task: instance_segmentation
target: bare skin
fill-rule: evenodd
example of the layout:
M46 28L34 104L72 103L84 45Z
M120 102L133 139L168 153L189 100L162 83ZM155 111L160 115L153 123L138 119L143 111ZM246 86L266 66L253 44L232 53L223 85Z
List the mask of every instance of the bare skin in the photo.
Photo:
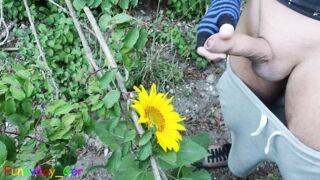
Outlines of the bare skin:
M198 48L198 53L203 56L212 61L218 61L227 54L231 55L230 59L232 69L266 104L271 103L278 97L281 92L285 91L286 119L287 117L288 127L295 136L308 146L319 151L320 151L320 79L320 35L319 37L320 22L307 17L296 12L279 3L275 0L253 0L248 3L241 16L236 32L230 33L229 27L221 28L219 33L212 36L208 39L204 47Z

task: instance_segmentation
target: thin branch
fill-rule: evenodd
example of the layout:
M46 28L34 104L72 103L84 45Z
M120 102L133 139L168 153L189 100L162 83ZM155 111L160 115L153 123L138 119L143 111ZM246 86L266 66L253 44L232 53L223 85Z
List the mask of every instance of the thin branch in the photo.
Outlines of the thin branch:
M4 51L10 52L19 51L19 48L11 47L7 47L9 48L3 48Z
M92 13L88 7L84 7L84 10L93 29L96 35L96 37L109 63L110 64L108 64L110 68L118 69L117 65L106 42L100 30L94 17ZM129 99L127 95L128 94L125 85L123 78L120 73L121 72L117 71L116 76L117 83L119 88L122 93L122 98L123 96L124 101L128 101ZM160 180L163 178L161 178L159 170L161 169L158 165L154 157L152 156L151 155L150 160L152 169L154 176L156 180ZM130 115L136 127L137 131L140 136L144 133L144 131L141 125L138 121L138 117L136 113L133 111L131 111ZM68 1L70 0L65 0Z
M78 32L80 38L86 55L89 63L90 64L92 69L93 69L93 72L97 72L98 76L101 77L102 75L102 74L99 67L96 64L93 57L93 54L90 48L86 39L80 26L80 23L78 19L75 14L75 12L71 3L69 0L64 1L66 2L68 8L70 13L69 13L71 17Z
M40 139L38 139L34 137L28 135L27 137L26 135L26 137L34 140L42 143L47 144L47 143ZM20 134L16 132L5 131L5 132L3 133L8 134L19 136Z
M100 30L98 25L89 8L88 7L84 7L84 10L94 31L97 39L107 59L109 63L108 66L113 69L118 69L117 65L106 42ZM118 70L116 74L116 79L118 83L119 88L122 93L126 94L127 92L123 78Z
M13 20L15 21L10 22L7 27L8 28L8 32L10 32L13 28L17 22L17 20ZM2 39L6 37L7 35L7 31L5 31L0 34L0 39Z
M47 62L44 51L43 50L40 43L38 36L30 11L29 7L27 3L27 0L23 0L24 2L24 6L25 6L28 17L30 23L31 29L35 39L37 47L39 51L40 56L45 64L48 68L48 76L51 81L53 86L54 86L55 90L55 98L57 99L59 96L59 90L57 85L52 76L52 72L47 63Z

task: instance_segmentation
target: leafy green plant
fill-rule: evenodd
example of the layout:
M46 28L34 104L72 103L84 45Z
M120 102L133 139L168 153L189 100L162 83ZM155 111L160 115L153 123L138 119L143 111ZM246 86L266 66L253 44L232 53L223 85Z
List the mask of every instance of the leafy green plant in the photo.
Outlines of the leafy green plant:
M171 13L173 17L178 17L179 19L184 18L190 19L194 20L200 18L204 13L206 9L206 7L209 3L211 1L207 0L168 0L168 4L171 8L172 10L168 13Z

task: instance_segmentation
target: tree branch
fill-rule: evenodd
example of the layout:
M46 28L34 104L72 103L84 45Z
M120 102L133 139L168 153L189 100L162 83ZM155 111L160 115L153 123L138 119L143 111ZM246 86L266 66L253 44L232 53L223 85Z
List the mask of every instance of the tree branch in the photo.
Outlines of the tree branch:
M71 17L78 32L80 38L86 55L89 63L92 66L90 67L94 70L91 72L97 72L98 76L101 77L102 75L102 74L99 67L96 64L93 57L93 54L90 48L81 28L80 23L78 19L75 14L75 12L71 3L69 0L66 0L67 7L69 10L69 14Z
M40 43L37 32L36 33L36 29L34 25L34 24L30 11L30 9L27 3L27 0L23 0L24 2L24 6L25 6L28 17L30 24L31 29L35 39L37 47L39 51L40 56L45 64L48 68L48 76L51 81L52 85L54 86L55 92L55 98L58 99L59 95L59 89L56 82L54 80L52 76L52 72L47 63L47 62L44 51L43 50Z

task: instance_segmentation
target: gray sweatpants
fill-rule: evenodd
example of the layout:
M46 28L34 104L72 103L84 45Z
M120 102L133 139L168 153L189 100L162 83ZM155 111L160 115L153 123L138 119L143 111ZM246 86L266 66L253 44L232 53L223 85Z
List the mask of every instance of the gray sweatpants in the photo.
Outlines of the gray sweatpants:
M279 167L282 177L286 180L320 180L320 152L308 147L297 139L287 128L258 98L232 71L228 61L226 70L220 79L218 85L219 96L226 126L231 130L232 146L229 156L228 165L231 171L236 175L240 177L247 176L250 172L256 168L259 163L265 160L275 162ZM283 107L281 103L273 107L274 112L280 113L280 117L284 118ZM277 107L282 109L277 109Z

